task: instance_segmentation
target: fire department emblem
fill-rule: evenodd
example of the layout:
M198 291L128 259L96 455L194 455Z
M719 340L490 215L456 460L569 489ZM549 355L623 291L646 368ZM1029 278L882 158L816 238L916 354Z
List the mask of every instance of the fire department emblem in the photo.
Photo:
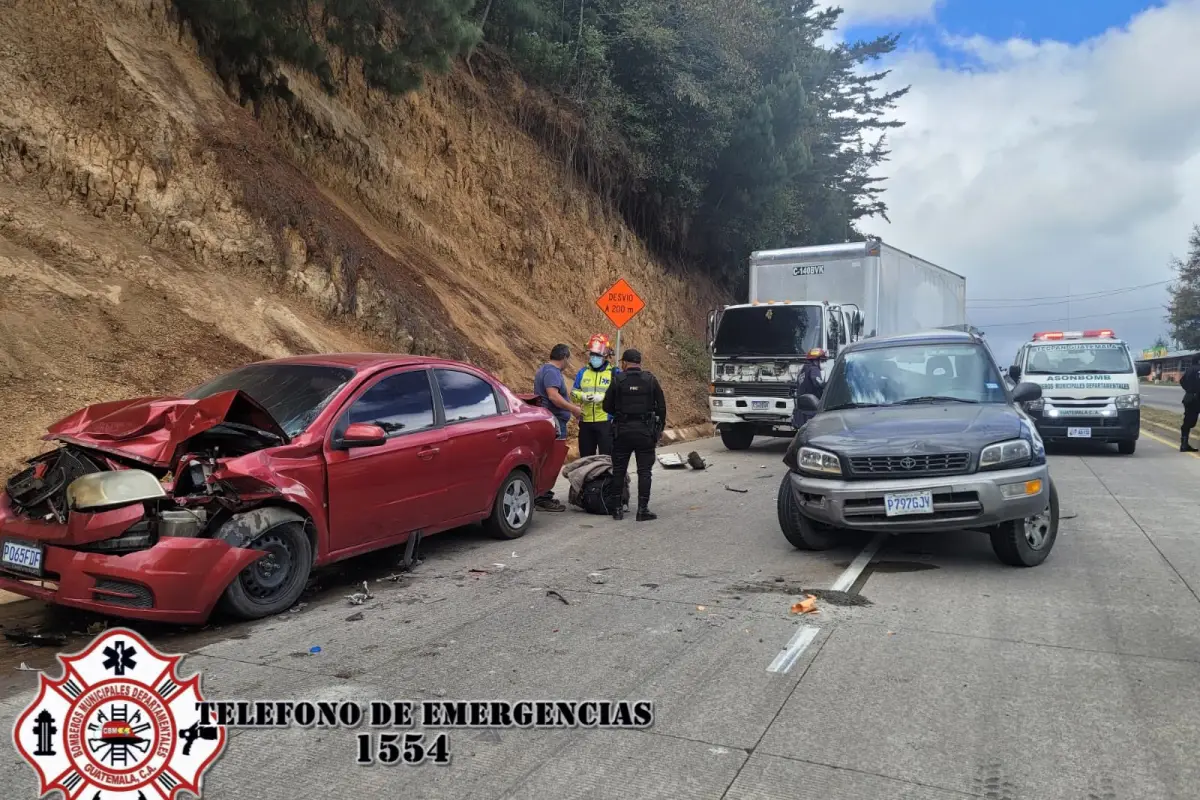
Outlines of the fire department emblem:
M114 628L99 635L83 652L59 656L63 673L57 681L40 674L38 695L17 720L13 733L16 749L38 774L40 796L58 788L67 800L173 800L180 791L200 798L203 773L223 751L227 740L224 728L200 719L198 704L202 699L199 674L183 679L176 670L182 655L162 655L135 631Z

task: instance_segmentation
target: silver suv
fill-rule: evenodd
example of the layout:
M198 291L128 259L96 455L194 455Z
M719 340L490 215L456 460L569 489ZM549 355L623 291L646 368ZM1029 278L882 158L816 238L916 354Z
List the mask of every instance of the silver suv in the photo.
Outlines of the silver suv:
M796 400L798 408L817 414L797 432L783 460L790 467L778 491L778 518L785 537L797 548L821 551L839 543L841 530L899 533L914 531L981 530L988 532L999 560L1013 566L1035 566L1045 561L1056 539L1059 519L1058 497L1048 468L1044 445L1033 422L1019 405L1042 396L1038 385L1024 382L1010 389L979 335L941 330L922 334L862 340L841 350L820 399L808 394Z

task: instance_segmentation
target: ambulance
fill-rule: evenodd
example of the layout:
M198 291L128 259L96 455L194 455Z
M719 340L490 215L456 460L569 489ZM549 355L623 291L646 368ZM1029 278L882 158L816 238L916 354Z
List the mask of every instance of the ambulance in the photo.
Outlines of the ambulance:
M1086 440L1117 445L1119 453L1134 454L1140 430L1140 396L1139 379L1149 374L1150 364L1135 362L1126 343L1115 336L1111 329L1068 332L1058 331L1036 333L1020 347L1013 365L1009 367L1009 376L1014 383L1029 382L1041 385L1042 399L1023 403L1024 410L1034 421L1042 439L1048 443L1070 440Z

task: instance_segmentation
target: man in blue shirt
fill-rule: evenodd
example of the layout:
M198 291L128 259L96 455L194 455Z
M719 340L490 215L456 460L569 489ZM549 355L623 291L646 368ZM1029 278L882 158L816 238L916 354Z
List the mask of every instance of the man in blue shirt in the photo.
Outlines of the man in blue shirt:
M534 393L542 400L542 404L553 413L558 423L558 439L567 439L567 425L572 416L579 418L583 413L582 408L570 402L566 382L563 375L563 369L567 366L570 356L570 350L567 344L557 344L552 348L548 362L540 367L535 375L534 384ZM566 506L554 498L552 490L535 499L535 507L547 511L564 511Z

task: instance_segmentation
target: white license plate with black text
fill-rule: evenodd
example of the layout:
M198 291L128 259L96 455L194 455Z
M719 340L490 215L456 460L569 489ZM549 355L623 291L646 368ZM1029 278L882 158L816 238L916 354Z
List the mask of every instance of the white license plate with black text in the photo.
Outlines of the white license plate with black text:
M38 575L42 574L44 552L41 546L10 540L5 540L0 551L0 564L20 572Z
M752 400L751 405L752 409L759 410L763 410L768 409L769 405L769 401L763 400Z
M884 494L886 516L890 517L897 516L931 514L933 510L932 491L917 491L915 492L893 493Z
M1072 427L1068 429L1068 438L1091 438L1091 427Z

